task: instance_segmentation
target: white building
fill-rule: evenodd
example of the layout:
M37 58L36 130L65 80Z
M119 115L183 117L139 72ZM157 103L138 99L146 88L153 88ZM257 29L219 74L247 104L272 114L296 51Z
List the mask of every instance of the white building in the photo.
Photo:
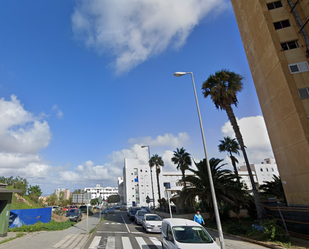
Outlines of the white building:
M99 198L101 195L102 200L104 200L108 199L109 196L114 195L118 195L118 187L104 187L104 188L99 185L101 184L97 184L96 187L92 188L84 188L85 193L90 193L91 195L91 199Z
M149 204L146 202L146 197L148 196L153 199L151 175L150 169L148 164L143 165L139 164L138 159L125 159L125 163L123 171L123 182L119 186L123 185L123 197L124 203L128 206L145 206ZM179 192L183 187L182 179L182 175L180 171L174 172L167 172L161 171L159 176L160 190L161 198L167 199L167 193L169 192L171 196ZM152 170L153 191L154 193L155 205L158 206L158 201L159 197L158 190L157 179L154 167ZM194 173L186 171L186 175ZM152 205L151 201L150 205Z
M143 206L148 205L146 201L147 196L151 197L151 184L150 169L148 164L143 165L139 164L138 159L124 159L123 178L123 197L124 203L128 206Z
M274 159L267 158L260 164L251 164L250 167L251 168L253 177L257 188L259 188L260 185L264 184L265 181L273 181L273 175L280 176L279 173L276 163ZM241 178L241 180L249 190L252 190L252 186L251 183L246 166L242 166L238 167L238 173Z
M123 205L124 203L124 184L123 177L118 177L118 193L120 197L120 205Z

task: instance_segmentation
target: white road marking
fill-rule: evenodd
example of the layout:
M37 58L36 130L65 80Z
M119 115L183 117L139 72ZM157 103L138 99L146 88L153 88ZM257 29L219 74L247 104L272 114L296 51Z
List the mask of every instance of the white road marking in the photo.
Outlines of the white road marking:
M97 233L108 233L121 234L128 233L128 232L114 231L97 231Z
M159 242L158 238L154 237L149 237L149 238L153 244L157 246L157 247L161 249L162 245L160 241Z
M123 237L121 238L122 240L123 249L133 249L130 241L129 237Z
M130 234L130 231L127 224L126 223L122 215L120 216L122 217L124 224L125 224L128 231Z
M106 249L115 249L115 237L111 236L108 236L106 247Z
M95 236L92 242L88 248L89 249L94 249L98 248L101 238L101 236Z
M140 249L150 249L143 238L141 237L135 237L136 240L139 245Z

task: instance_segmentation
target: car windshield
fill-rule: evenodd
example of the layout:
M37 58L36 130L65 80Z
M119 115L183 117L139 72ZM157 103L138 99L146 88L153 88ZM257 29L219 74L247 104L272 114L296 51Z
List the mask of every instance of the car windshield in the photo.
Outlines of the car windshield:
M146 211L138 211L137 214L138 216L142 216L142 217L146 214L148 214L148 212Z
M78 210L76 209L72 209L68 212L71 213L78 213Z
M213 241L203 227L195 226L177 226L173 227L173 230L175 237L176 240L181 243L213 243Z
M149 215L148 217L147 215L145 219L148 221L161 221L162 220L159 216L155 215Z

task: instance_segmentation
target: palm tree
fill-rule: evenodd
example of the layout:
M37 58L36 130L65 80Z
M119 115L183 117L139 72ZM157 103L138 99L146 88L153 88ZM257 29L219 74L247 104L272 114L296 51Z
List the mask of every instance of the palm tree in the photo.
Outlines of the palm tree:
M260 223L264 218L265 214L264 209L260 201L259 194L255 184L254 180L245 148L244 142L236 119L231 105L235 105L237 108L238 100L236 94L243 89L243 77L240 75L230 71L224 69L216 72L214 75L210 75L206 81L204 81L202 86L203 92L205 98L210 96L217 109L225 110L227 114L232 126L234 131L239 145L242 151L251 183L253 191L254 200L257 212L257 216Z
M234 173L235 173L238 179L238 183L239 181L239 177L236 165L237 162L238 164L238 160L234 157L232 153L237 154L239 155L239 151L240 149L238 144L235 138L233 139L228 136L221 140L219 141L222 142L218 145L219 151L220 152L228 152L234 169Z
M234 211L238 212L239 210L240 203L246 203L247 199L246 197L247 193L236 181L237 177L233 172L227 169L221 169L227 164L221 164L224 159L212 158L209 161L210 166L218 205L221 207L220 209L222 212L224 204L232 204L236 210ZM184 203L188 201L192 203L197 195L203 202L208 204L209 212L213 215L213 205L211 191L209 181L206 159L197 163L195 163L197 170L190 168L188 169L195 174L186 176L186 181L190 183L191 187L183 190L180 194L180 202Z
M171 159L172 162L177 165L177 170L181 170L182 174L182 179L184 184L184 188L186 188L185 175L185 170L188 170L190 165L191 165L191 160L190 155L183 147L180 149L176 148L176 151L174 151L174 157L172 158Z
M280 176L273 175L273 181L264 181L265 183L260 186L259 189L261 191L261 195L267 198L271 197L275 197L280 200L286 202L285 194Z
M159 175L161 172L161 167L160 169L161 165L163 168L164 164L164 163L161 157L157 154L156 154L152 156L149 161L149 165L151 168L155 166L156 168L157 185L158 189L159 200L161 200L160 186L159 179Z

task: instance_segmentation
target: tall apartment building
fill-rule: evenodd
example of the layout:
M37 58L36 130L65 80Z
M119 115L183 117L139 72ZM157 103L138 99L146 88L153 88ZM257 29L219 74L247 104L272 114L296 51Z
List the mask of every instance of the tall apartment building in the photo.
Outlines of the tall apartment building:
M289 206L300 205L309 205L309 125L308 121L309 113L309 68L308 64L309 48L309 26L308 22L309 10L309 0L283 0L279 1L269 0L231 0L246 54L263 114L274 154L281 178L285 183L284 188L287 201Z
M142 166L137 159L125 159L124 163L123 174L123 197L124 203L128 206L143 206L147 205L146 198L148 195L151 199L152 194L151 189L151 180L150 169L148 164Z

